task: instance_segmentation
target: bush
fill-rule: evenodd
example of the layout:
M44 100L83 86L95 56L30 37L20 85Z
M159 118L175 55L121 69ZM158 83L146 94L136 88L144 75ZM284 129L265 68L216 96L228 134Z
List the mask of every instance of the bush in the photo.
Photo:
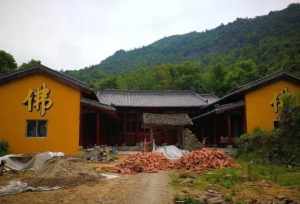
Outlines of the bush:
M241 153L246 153L250 152L255 151L259 148L263 147L264 144L268 142L270 135L270 134L265 131L258 128L253 131L253 133L249 134L243 134L237 141L237 143L239 147L238 151Z
M0 140L0 156L2 156L8 153L8 149L9 147L8 142L4 141L5 140Z

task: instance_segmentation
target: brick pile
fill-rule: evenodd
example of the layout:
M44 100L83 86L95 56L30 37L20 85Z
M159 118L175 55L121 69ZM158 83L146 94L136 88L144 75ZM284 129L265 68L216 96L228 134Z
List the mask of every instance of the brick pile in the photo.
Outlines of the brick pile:
M201 172L210 169L215 169L227 167L232 167L236 166L236 165L233 159L229 156L225 154L222 150L207 148L203 148L199 150L195 150L185 155L175 162L175 168L180 169L184 169L193 171L197 172Z
M231 157L227 155L221 150L206 148L201 148L203 149L193 151L185 155L179 159L174 161L169 160L160 153L154 152L142 153L138 153L130 156L121 163L115 166L114 169L115 172L123 174L132 174L142 172L149 172L147 173L158 172L159 170L176 169L183 169L198 172L202 172L209 169L214 169L228 167L234 167L235 163Z
M120 164L116 165L115 170L117 172L123 174L132 174L142 172L152 173L156 172L160 170L165 170L169 168L170 168L171 162L167 158L162 155L164 154L153 152L148 152L146 153L138 153L130 156Z

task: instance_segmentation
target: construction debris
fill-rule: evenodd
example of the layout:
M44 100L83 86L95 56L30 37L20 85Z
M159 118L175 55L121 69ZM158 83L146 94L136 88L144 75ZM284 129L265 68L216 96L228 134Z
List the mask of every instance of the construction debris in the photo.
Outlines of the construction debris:
M62 157L65 155L61 152L44 152L34 155L34 156L18 154L11 154L0 157L0 162L3 169L5 169L1 171L8 170L14 170L19 171L24 170L28 170L28 169L37 171L38 170L42 168L43 168L44 164L49 160L56 157Z
M115 158L115 154L114 154L112 149L107 147L108 146L94 146L96 147L85 149L84 152L84 159L92 161L94 161L109 162L114 160Z
M175 167L179 169L184 169L198 172L202 172L208 169L214 169L228 167L233 167L236 165L231 157L225 154L222 150L207 148L201 148L203 149L193 151L188 154L185 155L181 158L175 163Z
M86 162L84 162L84 160L77 158L68 157L66 158L54 158L46 162L43 168L36 172L36 176L42 178L62 178L79 177L83 175L88 175L96 177L100 175L92 168L88 166Z
M175 169L184 169L194 171L199 173L209 169L213 169L227 167L231 167L235 166L233 159L220 150L207 148L203 148L200 150L196 150L189 153L183 155L180 159L176 160L170 160L166 158L163 154L158 152L142 153L138 153L134 155L131 155L121 163L115 166L114 171L118 173L125 174L132 174L142 172L156 172L160 170Z
M12 177L14 180L18 180L23 184L17 183L11 183L15 185L10 185L11 189L14 189L14 186L18 189L23 189L23 185L27 184L26 185L25 191L35 188L34 190L43 190L40 186L52 189L58 186L61 188L78 186L84 184L95 184L105 179L109 179L113 177L112 175L103 175L95 169L95 164L91 163L79 158L64 157L62 158L53 158L49 160L44 164L42 168L36 171L29 171L22 173L15 173L11 172L4 176L7 181L10 182ZM2 181L1 184L7 184ZM33 188L27 188L28 186Z
M162 153L154 152L148 152L146 153L138 153L134 155L131 155L125 160L121 163L116 165L117 166L113 169L118 173L125 174L130 174L142 172L146 172L150 173L159 171L160 170L164 170L170 168L171 163Z
M44 187L46 186L34 187L30 186L26 183L24 182L18 181L12 180L14 181L10 181L8 185L1 187L0 188L0 196L10 195L19 193L23 192L32 191L48 191L60 189L62 187L57 186L53 187Z
M185 130L184 128L183 135L183 148L190 151L202 148L204 146L193 133L191 130L186 128Z

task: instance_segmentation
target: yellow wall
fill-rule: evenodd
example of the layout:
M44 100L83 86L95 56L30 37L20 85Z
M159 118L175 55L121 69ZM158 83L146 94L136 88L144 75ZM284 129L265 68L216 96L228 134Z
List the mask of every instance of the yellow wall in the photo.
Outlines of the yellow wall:
M0 139L5 139L10 144L10 152L15 153L31 153L47 151L61 151L67 154L73 154L79 151L79 127L80 105L80 92L45 75L37 74L39 75L31 75L21 79L13 80L0 86ZM52 107L49 109L43 117L35 110L28 112L22 102L28 94L29 89L39 88L42 84L43 82L51 91L50 97L53 103ZM47 137L26 137L26 121L31 119L44 119L48 120L48 130Z
M275 95L279 93L286 87L290 93L300 92L300 86L285 80L281 80L262 87L248 93L245 96L247 129L247 132L250 133L256 128L261 128L267 130L272 130L274 126L273 122L277 119L278 114L275 113L271 105L273 99Z

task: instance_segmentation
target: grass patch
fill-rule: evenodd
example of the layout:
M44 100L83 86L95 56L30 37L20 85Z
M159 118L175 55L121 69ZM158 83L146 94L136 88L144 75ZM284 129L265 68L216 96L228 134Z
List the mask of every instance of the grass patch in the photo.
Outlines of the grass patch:
M283 186L300 187L300 167L289 167L267 164L252 164L248 162L243 161L239 161L240 168L226 168L207 171L207 172L200 175L194 173L182 172L173 173L169 176L171 176L172 184L175 186L183 184L189 186L193 186L202 189L211 184L220 186L226 188L230 188L235 185L244 182L263 180L270 181Z
M198 177L197 180L196 184L204 183L217 185L221 186L225 188L229 188L239 183L241 183L242 177L242 173L241 169L229 168L223 168L225 169L221 169L210 171L209 171L201 176Z
M282 186L285 186L300 187L300 168L298 167L290 167L278 165L266 164L252 164L251 162L247 162L243 161L240 160L239 162L244 175L248 178L248 181L263 180L271 181Z

